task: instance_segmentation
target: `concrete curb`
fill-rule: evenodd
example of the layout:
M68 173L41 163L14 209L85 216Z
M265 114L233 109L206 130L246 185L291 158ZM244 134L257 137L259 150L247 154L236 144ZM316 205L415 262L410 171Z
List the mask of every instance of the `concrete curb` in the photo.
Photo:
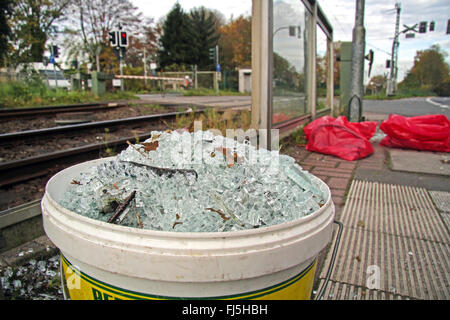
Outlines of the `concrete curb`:
M441 104L437 102L432 101L431 98L432 97L429 97L425 100L429 103L437 106L442 108L449 109L449 106Z
M46 236L42 236L10 250L0 254L0 267L14 267L19 266L24 264L28 261L32 259L42 259L50 257L57 254L58 250L54 244Z

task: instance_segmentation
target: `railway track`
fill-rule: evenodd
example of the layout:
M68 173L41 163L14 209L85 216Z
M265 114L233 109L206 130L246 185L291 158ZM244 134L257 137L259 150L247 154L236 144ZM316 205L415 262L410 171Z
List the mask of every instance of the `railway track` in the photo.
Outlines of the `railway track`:
M172 112L170 113L166 113L120 119L100 121L95 122L70 125L33 130L29 130L9 133L0 134L0 145L9 144L13 143L18 140L36 139L61 133L71 133L98 128L109 128L122 125L132 125L152 121L174 119L179 115L184 115L189 113L187 112Z
M134 142L137 140L142 141L151 137L150 133L110 141L106 144L102 143L91 144L83 146L55 152L29 158L7 162L0 164L0 188L4 188L15 184L25 182L29 180L47 175L55 171L58 171L66 167L82 162L99 158L104 153L106 148L112 148L117 152L127 148L127 141Z
M21 108L13 109L12 108L6 109L0 109L0 120L14 119L22 118L26 118L57 113L80 112L107 110L126 106L128 104L120 103L111 103L100 102L98 103L74 104L56 106L40 107Z
M83 146L75 147L63 150L6 162L0 163L0 187L3 188L10 185L22 182L38 177L44 176L59 166L67 166L100 157L101 152L108 148L118 150L126 147L126 140L135 141L136 138L142 141L150 137L151 130L146 130L146 133L113 140L96 143L91 143ZM110 128L116 126L131 125L150 122L155 124L155 129L161 130L161 120L174 121L178 115L186 115L191 112L170 112L172 113L150 115L123 119L112 120L89 123L26 131L3 134L0 134L0 145L11 144L15 141L31 139L41 139L46 136L51 136L55 134L71 135L75 135L84 130L96 128ZM309 117L304 117L284 124L278 128L282 132L297 124L298 121L303 122L307 121ZM159 128L155 123L159 122Z
M101 153L108 149L117 151L123 149L127 146L126 141L144 140L149 138L152 130L160 130L169 126L168 122L174 122L177 116L190 114L190 112L172 112L167 113L120 119L65 126L0 134L0 145L14 146L19 147L23 146L25 140L37 140L41 143L45 142L46 137L50 138L55 135L72 136L77 136L79 139L81 131L103 128L112 128L116 126L127 126L131 127L140 124L144 124L146 128L145 133L139 134L118 139L89 144L21 159L0 163L0 187L3 188L15 184L46 175L54 171L59 171L64 167L85 161L95 159L101 156Z

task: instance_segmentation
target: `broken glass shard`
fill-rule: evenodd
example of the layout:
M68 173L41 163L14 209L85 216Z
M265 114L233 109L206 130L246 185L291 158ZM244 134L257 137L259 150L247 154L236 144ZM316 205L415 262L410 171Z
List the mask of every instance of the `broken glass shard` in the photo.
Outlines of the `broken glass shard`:
M291 156L281 155L276 151L270 151L221 136L214 136L210 131L182 132L160 132L154 131L151 138L140 144L131 145L117 156L101 163L73 177L79 184L69 184L60 202L66 208L84 216L106 222L130 194L135 191L135 198L126 206L120 225L139 228L139 220L145 229L179 232L222 232L263 227L282 223L304 217L320 209L326 202L329 195L321 181L300 167Z

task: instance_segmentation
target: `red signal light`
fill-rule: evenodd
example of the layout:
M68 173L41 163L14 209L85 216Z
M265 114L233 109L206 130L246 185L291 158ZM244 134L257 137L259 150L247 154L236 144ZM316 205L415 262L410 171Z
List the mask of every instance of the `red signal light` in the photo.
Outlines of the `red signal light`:
M128 47L127 32L125 31L121 31L120 34L120 46L123 47Z

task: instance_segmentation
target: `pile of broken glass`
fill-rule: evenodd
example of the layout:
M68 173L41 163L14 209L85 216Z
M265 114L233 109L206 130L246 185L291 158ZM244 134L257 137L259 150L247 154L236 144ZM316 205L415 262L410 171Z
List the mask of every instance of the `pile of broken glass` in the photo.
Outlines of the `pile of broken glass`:
M193 133L172 131L153 131L151 138L139 143L133 144L116 156L108 158L74 177L60 201L63 207L87 217L124 226L154 230L180 232L220 232L235 231L276 225L301 218L317 211L325 204L329 195L323 182L300 167L292 157L279 154L279 152L253 146L248 139L241 142L205 131L197 131Z

